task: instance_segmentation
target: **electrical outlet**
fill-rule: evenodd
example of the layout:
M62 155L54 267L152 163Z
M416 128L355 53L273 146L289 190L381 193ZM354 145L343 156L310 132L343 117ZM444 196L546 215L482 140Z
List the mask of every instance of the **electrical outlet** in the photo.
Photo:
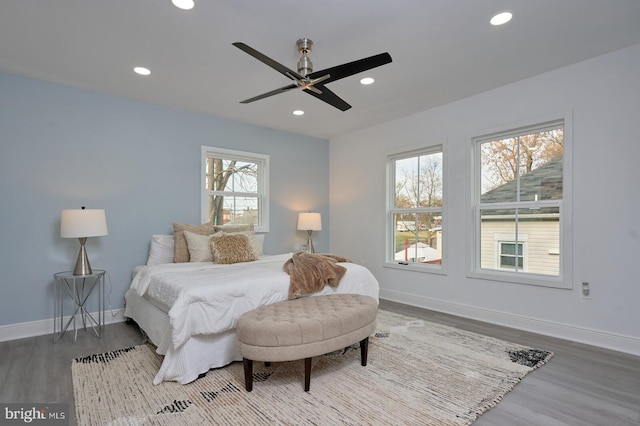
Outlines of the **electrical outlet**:
M591 291L589 282L582 282L581 293L581 298L586 299L591 299Z

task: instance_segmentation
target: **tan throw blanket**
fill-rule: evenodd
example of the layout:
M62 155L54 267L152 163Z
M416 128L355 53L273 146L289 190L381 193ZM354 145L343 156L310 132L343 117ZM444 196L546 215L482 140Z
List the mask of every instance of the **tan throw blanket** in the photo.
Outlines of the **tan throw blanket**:
M289 299L294 299L302 295L316 292L322 290L327 284L334 288L338 286L339 282L346 272L346 268L336 263L341 262L350 262L350 260L342 257L330 254L319 254L304 252L296 252L283 266L283 270L290 275Z

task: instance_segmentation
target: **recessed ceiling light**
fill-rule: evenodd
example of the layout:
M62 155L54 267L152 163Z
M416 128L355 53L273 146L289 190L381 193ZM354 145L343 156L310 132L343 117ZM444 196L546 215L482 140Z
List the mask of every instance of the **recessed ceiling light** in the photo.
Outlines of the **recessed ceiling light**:
M195 0L171 0L172 4L178 8L185 10L189 10L195 7Z
M505 12L507 11L499 13L492 17L490 21L491 25L497 26L505 24L511 20L513 16L511 12Z
M365 77L360 80L360 83L364 85L369 85L373 83L374 83L375 80L373 78L369 77Z
M304 115L304 111L300 110L294 110L293 113L294 115L299 116Z
M137 66L133 68L134 72L140 75L146 76L150 75L151 71L147 68L145 67Z

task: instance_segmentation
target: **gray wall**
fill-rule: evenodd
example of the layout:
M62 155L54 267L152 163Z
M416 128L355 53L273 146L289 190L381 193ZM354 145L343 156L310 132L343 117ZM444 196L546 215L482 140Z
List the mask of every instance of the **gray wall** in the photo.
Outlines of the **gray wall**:
M107 283L111 308L121 308L133 266L145 263L151 234L172 233L171 222L200 223L200 146L204 145L270 154L270 230L265 239L265 252L272 254L292 251L306 242L306 233L296 231L297 212L316 211L323 213L323 231L313 234L318 251L327 251L329 246L328 141L308 137L147 104L7 74L0 72L0 248L0 325L50 319L53 315L52 274L73 268L79 247L77 239L61 239L59 235L60 211L67 208L105 208L109 231L109 236L88 239L87 247L92 267L107 269L109 276Z
M366 265L380 281L382 297L429 308L640 354L640 279L637 272L640 259L640 118L640 44L632 47L518 82L453 103L331 140L331 250ZM573 117L573 251L571 255L572 278L570 290L548 288L469 278L465 253L471 241L466 219L471 215L466 203L470 193L469 150L473 136L539 122L568 113ZM446 211L444 219L447 233L444 249L448 255L446 276L384 268L385 214L385 161L389 153L442 142L446 144ZM580 297L581 281L591 282L592 300L585 300Z

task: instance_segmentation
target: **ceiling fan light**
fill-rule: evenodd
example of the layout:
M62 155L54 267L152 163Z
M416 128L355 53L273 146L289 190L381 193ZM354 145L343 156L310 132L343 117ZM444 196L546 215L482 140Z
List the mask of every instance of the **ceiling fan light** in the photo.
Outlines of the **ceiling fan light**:
M490 21L490 24L495 26L499 26L505 24L511 20L513 16L511 12L505 11L506 12L501 12L493 16Z
M171 3L176 7L183 10L189 10L194 8L195 4L195 0L171 0Z
M373 84L375 80L373 78L369 77L365 77L360 80L360 83L364 85L368 85Z

